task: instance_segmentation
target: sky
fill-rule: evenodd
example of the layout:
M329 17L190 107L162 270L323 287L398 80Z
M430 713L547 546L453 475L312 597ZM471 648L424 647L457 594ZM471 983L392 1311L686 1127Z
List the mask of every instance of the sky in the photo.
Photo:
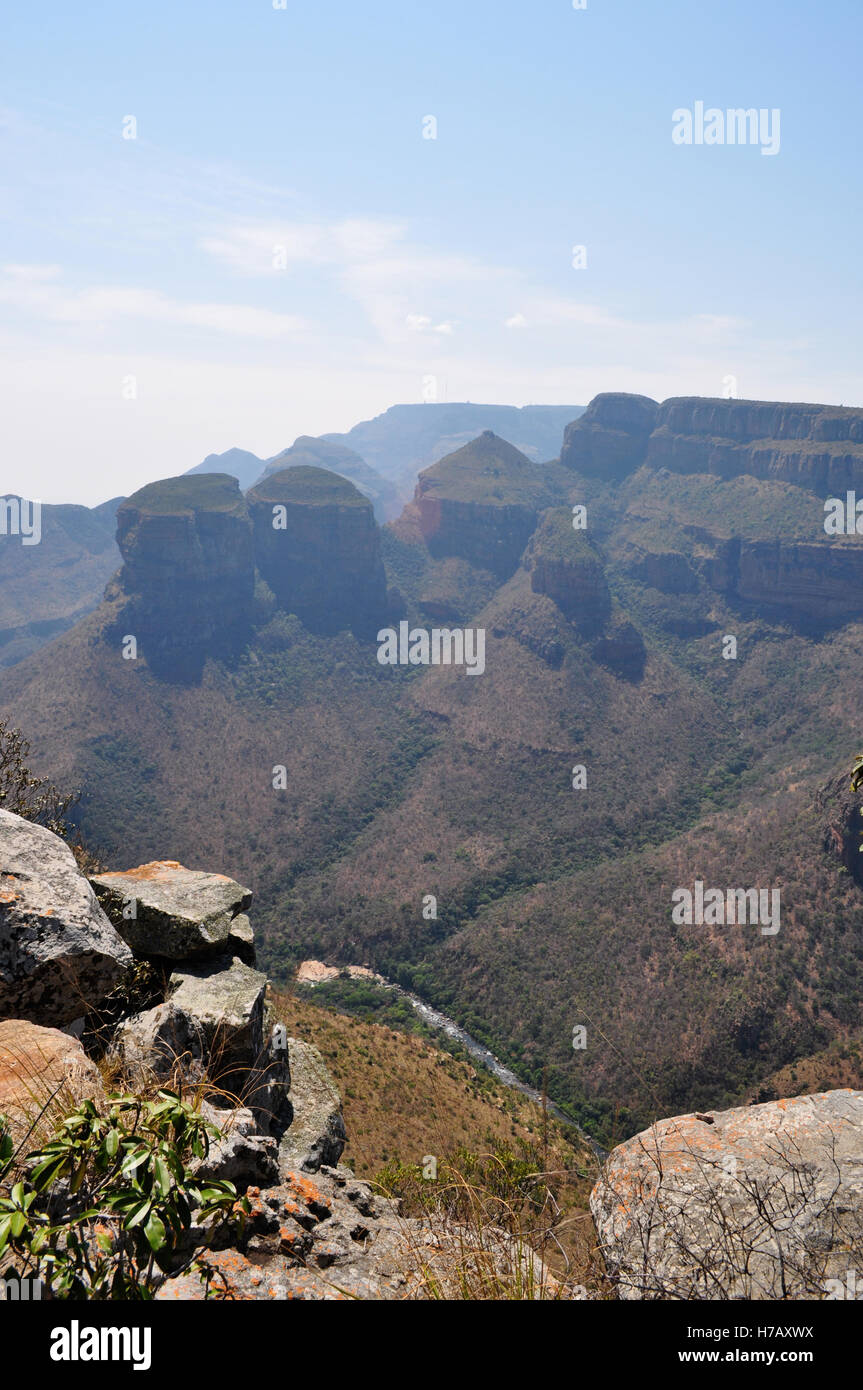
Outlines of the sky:
M0 492L92 505L236 446L270 457L302 434L345 430L396 403L427 400L582 404L606 390L863 404L860 265L863 5L857 0L662 0L531 0L388 0L318 5L286 0L156 0L138 5L79 3L5 7L0 45ZM768 155L759 144L674 143L675 111L704 108L779 111L779 151Z

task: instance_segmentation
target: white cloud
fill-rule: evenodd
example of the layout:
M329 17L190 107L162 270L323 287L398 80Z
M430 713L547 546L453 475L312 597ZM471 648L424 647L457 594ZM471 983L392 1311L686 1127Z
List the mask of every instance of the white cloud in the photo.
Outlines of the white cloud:
M42 281L56 278L61 272L61 266L50 264L7 264L0 267L3 273L17 280L30 281Z
M305 326L301 317L243 305L179 300L153 290L124 287L95 287L77 290L67 289L56 281L57 267L27 267L24 275L19 274L21 267L4 267L6 278L0 280L0 301L54 322L101 326L119 319L130 318L171 326L184 326L263 339L273 339L296 334Z
M508 328L522 328L528 326L528 321L524 315L519 312L506 319L504 324Z

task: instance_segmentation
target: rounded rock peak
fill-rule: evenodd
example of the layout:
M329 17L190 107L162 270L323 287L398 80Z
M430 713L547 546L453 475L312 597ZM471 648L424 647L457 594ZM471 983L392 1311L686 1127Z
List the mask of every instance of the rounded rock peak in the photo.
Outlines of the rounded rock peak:
M258 482L247 494L249 502L295 503L310 505L338 505L360 506L371 510L371 502L348 479L329 470L311 465L297 465L269 474Z

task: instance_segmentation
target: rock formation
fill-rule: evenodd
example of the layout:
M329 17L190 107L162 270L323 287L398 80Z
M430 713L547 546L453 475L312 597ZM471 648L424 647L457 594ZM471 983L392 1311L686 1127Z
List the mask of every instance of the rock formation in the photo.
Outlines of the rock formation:
M104 1097L104 1088L98 1069L77 1039L57 1029L41 1026L25 1019L3 1019L0 1023L0 1112L9 1122L13 1142L16 1146L30 1136L34 1146L49 1139L70 1108L83 1100Z
M857 619L863 611L863 546L850 539L821 540L810 543L778 540L743 540L737 538L717 543L714 555L701 563L700 567L710 587L757 608L789 613L790 618L808 620L821 628Z
M581 417L566 427L560 463L584 474L618 480L643 465L683 473L709 473L728 478L742 474L789 482L825 496L863 488L863 410L823 405L705 398L670 398L660 405L649 398L621 393L604 393L595 397Z
M560 610L586 634L600 632L611 616L611 598L601 558L584 533L573 529L571 514L565 509L554 509L545 513L527 549L524 562L531 575L531 586L534 592L545 594L552 598Z
M386 581L380 549L380 537L370 502L346 479L316 467L288 468L264 478L246 495L254 526L257 565L282 607L296 614L309 629L322 633L335 633L348 627L361 637L373 636L387 614Z
M825 496L863 487L863 410L820 405L700 398L667 399L658 409L655 428L643 459L652 467L664 467L677 472L706 472L728 477L743 473L790 482Z
M157 675L176 680L199 680L205 658L232 652L249 637L254 587L254 566L251 523L237 480L224 474L199 474L167 479L146 486L125 501L117 512L117 540L124 562L119 580L125 604L111 636L117 641L129 634L137 638L141 653Z
M175 861L155 861L129 871L100 874L90 880L101 903L117 930L137 955L163 957L173 961L212 956L230 949L232 933L239 931L242 944L252 945L252 935L245 912L252 900L252 893L224 875L188 870Z
M685 1115L661 1121L614 1149L591 1196L591 1207L607 1267L622 1299L817 1299L829 1296L831 1279L843 1286L863 1247L863 1093L843 1090L704 1115Z

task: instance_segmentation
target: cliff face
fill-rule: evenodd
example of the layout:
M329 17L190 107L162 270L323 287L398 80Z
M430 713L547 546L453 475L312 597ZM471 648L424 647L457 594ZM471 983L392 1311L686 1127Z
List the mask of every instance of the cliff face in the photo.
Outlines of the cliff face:
M863 608L863 547L852 542L808 543L771 540L751 541L735 539L719 543L715 556L705 562L703 572L712 588L732 594L745 603L787 610L796 616L814 619L821 625L830 625L858 618Z
M119 620L124 633L136 636L142 653L156 674L173 679L198 679L206 656L228 652L247 635L251 620L254 577L252 530L247 508L236 479L227 475L199 475L168 479L146 486L123 503L117 512L117 540L124 562L119 581L128 601Z
M594 398L584 415L566 427L560 463L582 473L618 480L644 464L681 473L711 473L728 479L743 474L788 482L823 494L863 487L863 410L822 405L704 398L672 398L659 405L650 398L607 392Z
M258 567L283 608L296 614L310 630L331 634L349 628L359 636L374 636L387 611L386 581L381 554L379 531L374 519L371 503L346 479L316 467L296 467L277 472L264 479L246 494L254 528L255 549Z
M454 555L505 579L514 572L537 521L539 511L553 500L541 470L515 447L488 431L419 475L413 504L420 530L430 553L437 559Z
M602 393L593 399L584 414L566 427L560 459L562 465L581 473L617 480L638 469L643 462L650 433L655 426L658 409L657 403L647 397L624 393Z

